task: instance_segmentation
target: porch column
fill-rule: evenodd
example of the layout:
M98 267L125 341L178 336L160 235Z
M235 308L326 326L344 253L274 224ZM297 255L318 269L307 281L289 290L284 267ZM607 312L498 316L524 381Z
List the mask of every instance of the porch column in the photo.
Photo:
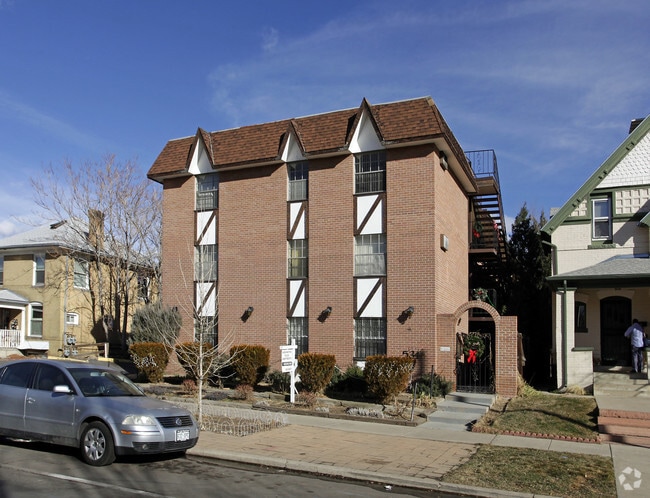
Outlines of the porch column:
M559 287L554 295L554 314L553 318L554 324L553 345L555 353L557 384L557 388L564 387L570 384L570 358L575 346L575 287Z

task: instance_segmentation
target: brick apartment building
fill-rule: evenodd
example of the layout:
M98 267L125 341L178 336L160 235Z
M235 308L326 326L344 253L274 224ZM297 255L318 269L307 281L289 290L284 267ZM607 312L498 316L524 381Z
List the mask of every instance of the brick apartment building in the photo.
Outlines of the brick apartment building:
M214 132L198 129L196 135L169 141L149 170L147 177L163 185L162 273L164 305L177 307L183 316L182 338L193 340L194 312L203 317L218 316L214 340L229 340L237 344L263 344L271 350L271 370L280 370L280 346L295 340L299 350L334 354L341 369L374 354L416 354L420 371L427 374L433 366L448 378L454 376L457 357L456 335L472 328L470 273L478 261L482 268L503 256L500 208L491 213L478 202L482 182L430 97L375 105L364 99L358 108ZM479 235L494 247L473 251ZM441 333L442 316L448 325Z

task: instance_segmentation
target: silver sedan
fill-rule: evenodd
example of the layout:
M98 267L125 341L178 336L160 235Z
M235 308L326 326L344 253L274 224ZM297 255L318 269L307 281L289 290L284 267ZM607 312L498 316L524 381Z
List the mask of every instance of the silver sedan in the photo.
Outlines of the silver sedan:
M47 359L23 359L0 364L0 435L17 438L35 440L80 448L82 457L86 463L96 466L111 464L117 455L148 453L183 452L196 444L199 432L196 422L190 412L166 402L148 397L116 367L109 364Z

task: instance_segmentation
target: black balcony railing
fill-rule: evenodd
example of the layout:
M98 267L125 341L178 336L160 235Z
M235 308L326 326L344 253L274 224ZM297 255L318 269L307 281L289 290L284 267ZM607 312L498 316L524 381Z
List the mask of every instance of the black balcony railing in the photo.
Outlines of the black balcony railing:
M470 164L476 178L480 178L493 177L498 185L499 183L499 178L497 162L495 151L491 149L486 150L468 151L465 152L466 157Z

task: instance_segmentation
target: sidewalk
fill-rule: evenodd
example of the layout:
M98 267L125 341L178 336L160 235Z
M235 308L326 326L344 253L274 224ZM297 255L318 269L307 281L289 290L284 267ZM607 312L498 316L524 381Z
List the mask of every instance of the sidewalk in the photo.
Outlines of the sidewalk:
M293 471L313 473L400 486L476 496L533 496L526 494L457 485L438 481L444 474L467 461L481 444L485 444L604 456L613 458L618 497L648 496L650 487L650 449L622 445L586 443L434 429L427 423L414 427L409 427L296 415L287 415L289 426L242 437L202 432L196 447L188 451L189 455L279 468Z

